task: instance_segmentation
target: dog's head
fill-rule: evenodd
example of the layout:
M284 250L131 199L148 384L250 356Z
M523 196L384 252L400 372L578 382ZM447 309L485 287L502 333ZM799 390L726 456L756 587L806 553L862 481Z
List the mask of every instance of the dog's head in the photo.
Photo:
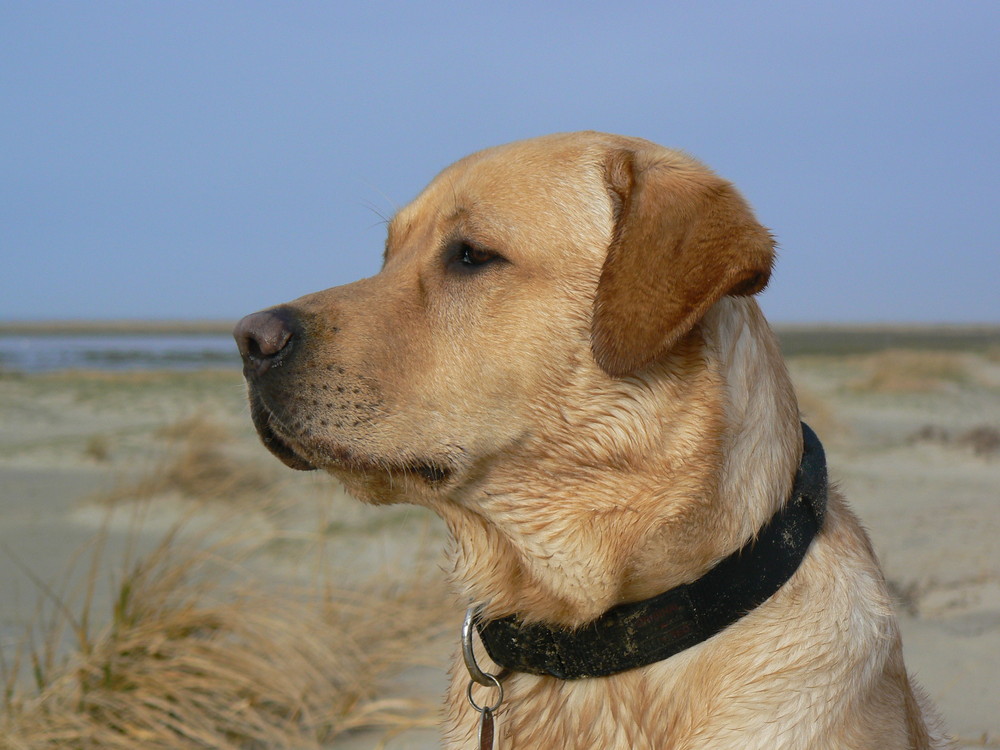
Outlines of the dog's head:
M595 431L593 446L602 446L620 400L622 382L639 381L672 355L685 356L684 340L709 308L726 295L751 295L766 285L773 260L773 242L732 186L692 159L642 140L592 133L548 136L491 149L465 158L445 170L389 223L383 268L376 276L314 294L244 318L236 327L255 425L268 448L294 469L322 468L336 473L362 498L382 502L461 493L480 484L498 462L518 463L529 443L534 462L542 462L560 427ZM598 448L580 463L622 460L610 446L603 459Z

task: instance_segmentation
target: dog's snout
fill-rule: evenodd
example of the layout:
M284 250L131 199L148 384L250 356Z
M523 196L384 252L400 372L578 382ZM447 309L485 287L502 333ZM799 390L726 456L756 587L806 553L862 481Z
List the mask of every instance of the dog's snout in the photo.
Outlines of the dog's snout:
M268 310L245 316L235 327L233 334L243 361L246 373L260 376L286 359L292 347L295 336L294 325L288 314L278 310Z

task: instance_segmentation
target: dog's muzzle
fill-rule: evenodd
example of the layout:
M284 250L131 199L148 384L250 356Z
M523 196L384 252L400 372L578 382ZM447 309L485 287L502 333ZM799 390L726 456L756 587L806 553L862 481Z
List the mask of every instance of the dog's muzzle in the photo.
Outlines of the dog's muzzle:
M274 455L291 468L302 470L310 470L316 467L303 458L277 429L274 410L266 402L267 381L272 380L277 369L287 364L301 341L302 333L296 317L288 310L280 307L251 314L239 321L233 332L243 363L243 370L248 386L252 418L262 442Z

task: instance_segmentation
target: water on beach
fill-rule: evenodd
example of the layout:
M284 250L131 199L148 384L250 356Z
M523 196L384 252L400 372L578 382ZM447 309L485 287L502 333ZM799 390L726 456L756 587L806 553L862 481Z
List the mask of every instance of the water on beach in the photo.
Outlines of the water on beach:
M227 334L206 334L0 334L0 369L28 373L49 372L63 370L126 370L145 369L168 370L189 370L219 367L239 367L239 360L232 337Z

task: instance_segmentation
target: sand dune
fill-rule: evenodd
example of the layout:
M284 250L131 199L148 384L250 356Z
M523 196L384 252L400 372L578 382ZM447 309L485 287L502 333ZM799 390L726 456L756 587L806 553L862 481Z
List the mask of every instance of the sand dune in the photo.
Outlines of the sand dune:
M125 565L154 550L175 522L186 515L190 534L202 533L224 518L258 541L247 568L271 585L307 586L319 580L362 588L373 569L404 574L416 557L435 565L443 533L437 521L411 508L367 508L345 497L330 479L289 473L261 450L250 426L238 372L188 373L62 373L28 376L0 372L0 646L8 667L36 616L40 582L75 607L91 569L73 555L102 529L106 539L91 616L94 633L113 610L113 587L106 585ZM824 354L820 345L792 346L790 362L805 415L827 445L832 473L869 529L897 597L908 665L941 708L953 733L968 747L1000 747L1000 546L1000 349L988 339L970 346ZM421 647L424 665L397 663L401 678L378 682L376 699L417 700L432 718L459 612L438 592L433 620L443 628ZM338 736L331 747L375 747L387 725L372 714L373 729ZM437 747L434 730L416 727L394 737L388 747ZM150 499L140 524L133 512L138 497ZM314 558L316 536L323 537L322 558ZM72 654L72 637L60 645Z

